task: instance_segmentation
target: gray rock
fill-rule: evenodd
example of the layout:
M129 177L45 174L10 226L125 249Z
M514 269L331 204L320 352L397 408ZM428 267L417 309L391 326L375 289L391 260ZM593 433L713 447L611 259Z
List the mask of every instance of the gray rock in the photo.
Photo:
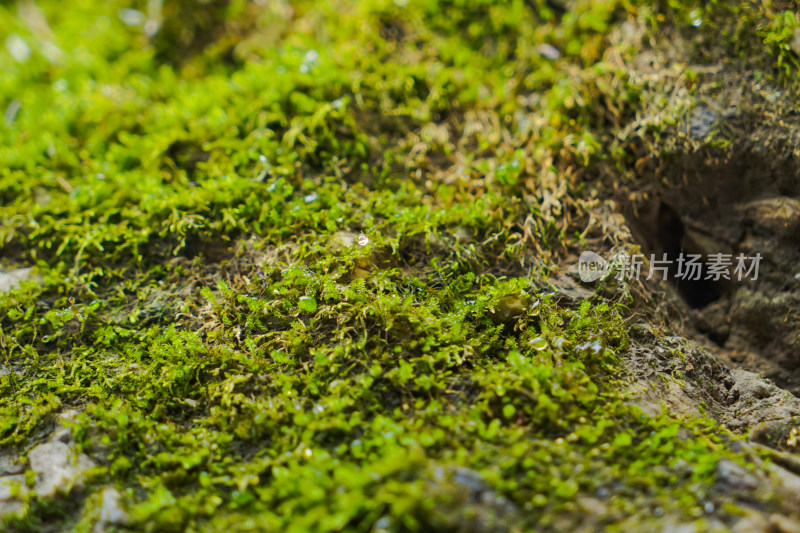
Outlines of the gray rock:
M22 507L21 499L14 495L16 484L22 494L32 491L40 498L50 498L60 494L67 494L74 488L82 487L85 472L96 465L89 457L75 449L71 430L62 423L75 419L76 411L66 411L59 416L61 423L46 442L36 445L27 453L28 468L36 474L33 488L26 487L25 468L15 455L6 453L0 457L0 517L10 513L18 512ZM113 511L113 495L109 495L109 503L104 503L108 510L108 517L119 517Z
M22 281L30 280L32 273L32 268L28 267L29 268L21 268L5 272L0 272L0 293L6 293L11 291L18 287Z
M453 482L468 490L470 495L474 496L480 493L491 490L491 486L486 482L480 474L472 470L462 467L454 467L452 477Z
M740 519L731 529L732 533L768 533L770 530L770 525L766 519L761 514L753 513Z
M793 33L792 39L790 43L790 48L796 55L800 56L800 28L797 28Z
M6 476L12 474L19 474L23 473L25 469L23 464L20 462L19 457L11 453L0 454L0 476Z
M429 490L431 495L446 495L441 506L432 509L428 525L435 530L443 530L464 533L494 533L510 531L519 519L519 512L515 505L505 497L495 492L492 487L478 472L460 466L450 467L437 466L433 470L433 474Z
M752 491L759 487L760 483L758 478L753 474L737 463L728 459L720 459L716 465L717 483L723 486L725 490L742 491Z
M748 219L758 226L780 235L791 236L800 228L800 200L790 197L779 196L752 201L737 207L738 211L743 212Z
M114 487L105 487L101 493L101 501L100 516L94 528L95 532L98 533L105 530L107 525L125 525L129 523L129 516L123 509L121 505L121 495Z
M19 484L19 486L24 487L25 483L25 476L20 474L16 475L11 475L0 477L0 502L5 502L14 498L13 494L15 485Z
M703 138L711 132L715 123L717 122L717 113L709 108L703 107L698 107L694 109L689 118L689 136L694 139L699 139Z
M769 465L772 472L773 478L777 483L776 489L780 499L784 501L785 507L795 509L800 508L800 476L778 465Z
M11 475L0 477L0 517L13 513L19 512L22 508L22 503L14 494L16 488L18 487L21 491L25 491L25 476L21 474L16 475Z
M51 497L60 492L67 493L74 487L81 487L84 472L94 466L94 462L84 454L78 454L71 445L65 443L60 440L52 440L35 446L28 454L28 460L31 468L37 475L34 490L41 499Z
M664 526L660 533L697 533L698 529L697 525L693 523L681 523L667 522Z
M800 533L800 523L783 515L777 514L772 514L769 519L773 531L784 533Z

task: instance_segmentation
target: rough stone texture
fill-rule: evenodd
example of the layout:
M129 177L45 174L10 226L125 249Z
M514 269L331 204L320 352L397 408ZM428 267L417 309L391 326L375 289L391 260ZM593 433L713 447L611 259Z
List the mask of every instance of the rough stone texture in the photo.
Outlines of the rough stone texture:
M782 512L776 513L765 510L744 517L734 524L727 524L735 532L790 531L799 524L793 516L800 507L800 459L790 452L796 451L791 439L791 429L800 412L800 399L758 375L742 369L731 370L694 342L678 337L658 337L645 329L638 329L625 361L636 379L635 387L639 392L633 402L647 414L658 415L654 405L663 405L670 413L688 416L709 416L740 435L749 437L749 441L732 441L727 444L736 451L744 451L757 469L750 470L731 460L721 458L716 465L717 480L710 495L719 495L721 501L732 498L746 506L765 500L772 500ZM763 463L759 457L766 452L773 464ZM697 407L702 404L706 405L702 411Z
M800 399L775 385L770 381L752 372L740 369L731 370L698 344L679 337L657 337L650 331L639 330L635 335L632 346L625 359L627 365L637 380L635 388L640 391L636 401L647 412L653 404L665 403L671 413L689 415L701 414L698 408L701 402L708 406L704 414L715 419L735 432L746 433L766 421L790 421L800 415ZM782 449L778 442L770 444L774 449ZM659 376L671 376L669 380L664 380ZM780 434L788 437L788 429Z
M716 113L712 110L705 107L699 107L694 109L689 118L689 132L691 137L695 139L699 139L704 137L710 133L718 118Z
M75 450L71 430L62 424L76 415L72 410L61 414L60 419L61 425L54 431L46 442L36 445L27 454L28 468L36 474L34 486L29 489L25 484L24 468L18 457L8 454L0 455L0 471L6 474L0 476L0 516L19 511L22 505L19 499L13 495L12 487L19 482L22 493L31 490L40 498L51 498L59 494L68 494L73 488L81 488L85 472L96 464L89 457ZM109 513L113 514L112 501L109 505Z
M770 526L768 520L763 516L754 512L753 514L746 516L738 521L731 529L731 533L766 533L770 531Z
M800 27L793 32L792 39L790 43L791 50L797 55L800 56Z
M96 533L106 530L106 527L110 525L124 525L130 522L127 514L123 509L121 503L121 495L114 487L105 487L101 493L101 502L100 515L94 529Z
M512 502L495 492L478 472L462 467L434 467L429 490L432 496L446 494L446 503L435 508L431 516L433 529L451 531L462 533L496 533L513 530L513 525L519 520L519 512ZM463 509L469 509L469 513L465 513Z
M25 468L17 456L11 453L0 454L0 476L4 476L12 474L19 474L24 472Z
M758 488L762 481L756 476L737 463L728 459L720 459L716 466L717 480L718 486L725 491L752 491Z
M800 476L778 465L772 465L771 467L773 480L776 482L778 495L783 499L787 506L791 506L795 511L800 508Z
M36 483L34 490L40 498L49 498L60 492L68 493L74 487L80 487L82 482L82 474L95 465L85 454L77 454L73 447L58 440L45 442L33 448L28 455L30 468L37 473Z
M32 268L28 267L29 268L21 268L5 272L0 272L0 293L6 293L18 287L21 282L30 279L32 274Z
M0 477L0 516L18 512L22 507L20 500L13 495L15 486L20 488L21 490L25 490L25 475L11 475Z
M777 514L770 515L770 523L774 531L777 531L781 533L800 533L800 524L792 520L785 516Z

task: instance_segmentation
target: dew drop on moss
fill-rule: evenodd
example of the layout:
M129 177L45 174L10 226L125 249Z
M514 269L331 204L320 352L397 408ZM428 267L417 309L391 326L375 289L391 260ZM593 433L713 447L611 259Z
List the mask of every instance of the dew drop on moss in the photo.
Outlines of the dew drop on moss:
M692 26L696 28L701 26L703 22L703 18L699 9L695 9L691 11L690 16Z
M314 312L317 307L317 302L313 298L306 296L300 297L300 299L298 304L301 310L309 312Z
M533 349L537 351L541 351L547 348L548 344L546 340L540 336L536 338L532 339L529 343Z
M577 347L581 352L585 354L598 355L603 351L603 345L600 339L592 339Z

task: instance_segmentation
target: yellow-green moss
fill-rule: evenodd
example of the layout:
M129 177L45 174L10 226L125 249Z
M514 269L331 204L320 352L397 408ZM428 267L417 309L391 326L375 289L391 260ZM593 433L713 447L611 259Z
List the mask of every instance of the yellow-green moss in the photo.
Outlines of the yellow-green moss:
M547 2L400 1L200 4L166 0L162 29L149 39L144 27L124 25L120 9L147 9L146 2L11 2L0 6L0 41L27 45L30 54L0 50L0 110L10 109L0 131L0 250L8 262L36 265L40 278L1 298L0 445L23 452L47 432L56 414L69 407L82 412L73 430L80 447L99 461L76 505L36 500L8 528L35 532L46 519L88 532L101 487L115 485L129 502L133 528L149 531L208 530L310 531L415 531L458 527L459 487L436 480L435 469L462 466L478 472L518 513L508 528L556 530L582 495L605 494L609 525L634 515L646 521L655 509L692 518L705 501L719 456L732 453L717 445L721 432L708 421L645 416L625 401L620 357L628 345L625 308L612 301L571 306L547 296L543 279L554 253L580 239L580 218L593 190L580 182L599 166L627 165L614 136L635 114L642 88L615 65L609 35L627 21L689 26L698 7L670 2L669 8L616 0L574 2L563 16ZM785 43L795 20L787 15L755 30L776 59L780 77L797 66ZM539 52L544 43L561 51L558 60Z

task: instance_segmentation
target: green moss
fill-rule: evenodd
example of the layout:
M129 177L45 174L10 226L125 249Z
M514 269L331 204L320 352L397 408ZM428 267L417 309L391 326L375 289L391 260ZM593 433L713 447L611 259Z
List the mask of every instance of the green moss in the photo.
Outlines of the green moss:
M0 250L13 263L35 264L42 279L0 297L0 338L7 372L0 374L0 445L24 451L48 430L56 414L69 407L81 411L73 430L80 447L98 460L77 507L38 500L9 529L37 530L42 516L87 532L97 511L99 488L114 484L125 491L133 527L146 531L215 530L338 531L458 529L458 515L473 512L458 482L437 480L437 469L461 466L476 471L517 510L514 527L558 530L580 495L606 494L609 525L631 516L647 521L652 507L692 517L710 490L718 457L720 430L707 421L646 416L628 403L621 357L628 346L626 308L610 299L569 306L546 295L544 279L564 246L580 241L576 218L594 194L579 175L625 162L611 139L635 111L643 89L617 68L607 52L610 34L629 18L666 23L646 7L623 1L579 1L562 17L544 2L388 2L268 4L210 2L196 7L166 0L163 27L154 37L120 21L119 10L143 5L82 0L65 9L57 2L0 5L0 35L26 43L31 57L0 51L0 109L17 109L0 129ZM796 63L785 47L795 20L784 14L762 35L783 69ZM561 50L553 61L536 50L543 43ZM678 20L692 6L672 6Z

